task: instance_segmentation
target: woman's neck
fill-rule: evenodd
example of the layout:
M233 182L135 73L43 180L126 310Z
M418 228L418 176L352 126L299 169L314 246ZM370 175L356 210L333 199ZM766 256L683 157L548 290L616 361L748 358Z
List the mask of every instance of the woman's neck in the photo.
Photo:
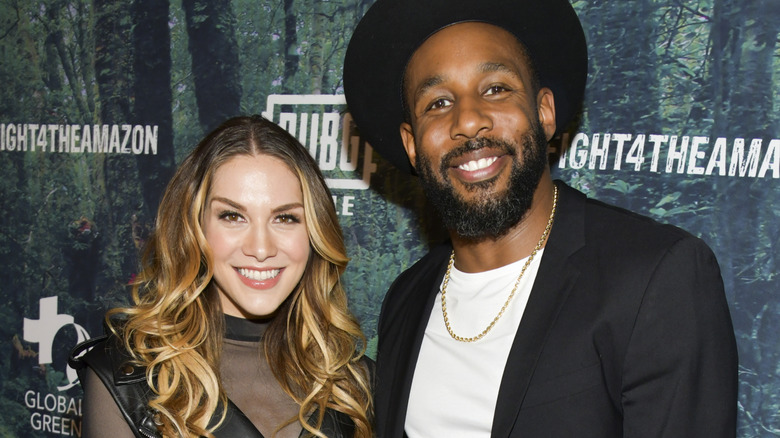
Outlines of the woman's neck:
M226 337L228 339L243 341L251 341L256 342L261 340L264 333L272 319L265 319L251 320L224 314Z

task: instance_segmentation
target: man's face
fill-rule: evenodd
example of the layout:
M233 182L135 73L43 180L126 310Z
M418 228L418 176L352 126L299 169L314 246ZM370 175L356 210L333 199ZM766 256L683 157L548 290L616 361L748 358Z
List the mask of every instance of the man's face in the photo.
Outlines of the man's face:
M447 227L462 237L477 239L502 236L525 215L531 205L536 188L547 165L547 140L555 131L554 106L551 92L547 89L535 90L531 72L520 44L510 33L489 24L470 22L450 26L434 34L415 52L407 66L404 91L409 104L411 124L403 123L401 133L410 160L414 163L427 195L439 212Z

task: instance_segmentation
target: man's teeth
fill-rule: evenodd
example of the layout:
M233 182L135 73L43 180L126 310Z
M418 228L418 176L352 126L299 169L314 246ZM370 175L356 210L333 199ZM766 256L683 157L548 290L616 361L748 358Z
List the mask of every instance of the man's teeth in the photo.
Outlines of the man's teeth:
M492 164L497 160L497 157L491 157L487 158L482 158L478 160L473 160L458 166L459 169L467 171L474 171L486 168Z
M263 270L255 270L251 269L239 268L238 271L241 275L250 279L255 280L261 281L270 279L276 277L279 273L281 269Z

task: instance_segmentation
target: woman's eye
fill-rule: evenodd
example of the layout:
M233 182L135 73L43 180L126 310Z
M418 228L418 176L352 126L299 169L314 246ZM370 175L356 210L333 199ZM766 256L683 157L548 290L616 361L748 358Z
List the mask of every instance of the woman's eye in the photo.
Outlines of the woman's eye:
M237 222L243 219L241 215L239 213L231 211L226 211L221 213L220 212L219 218L223 220L225 220L229 222Z
M292 214L282 214L276 217L277 222L285 224L296 224L301 223L301 219L296 215Z

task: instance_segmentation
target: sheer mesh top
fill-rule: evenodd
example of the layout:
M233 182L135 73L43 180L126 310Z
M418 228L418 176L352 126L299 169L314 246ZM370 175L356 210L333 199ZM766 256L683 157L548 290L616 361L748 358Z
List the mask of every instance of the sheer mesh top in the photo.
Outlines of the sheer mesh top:
M294 438L299 436L302 428L296 420L275 433L276 428L298 415L298 406L282 389L273 375L265 358L261 340L268 323L267 321L254 321L225 315L226 334L223 343L220 370L221 381L228 397L252 422L265 437ZM84 388L82 435L85 438L110 436L114 438L133 438L133 434L107 389L90 368L83 384Z

